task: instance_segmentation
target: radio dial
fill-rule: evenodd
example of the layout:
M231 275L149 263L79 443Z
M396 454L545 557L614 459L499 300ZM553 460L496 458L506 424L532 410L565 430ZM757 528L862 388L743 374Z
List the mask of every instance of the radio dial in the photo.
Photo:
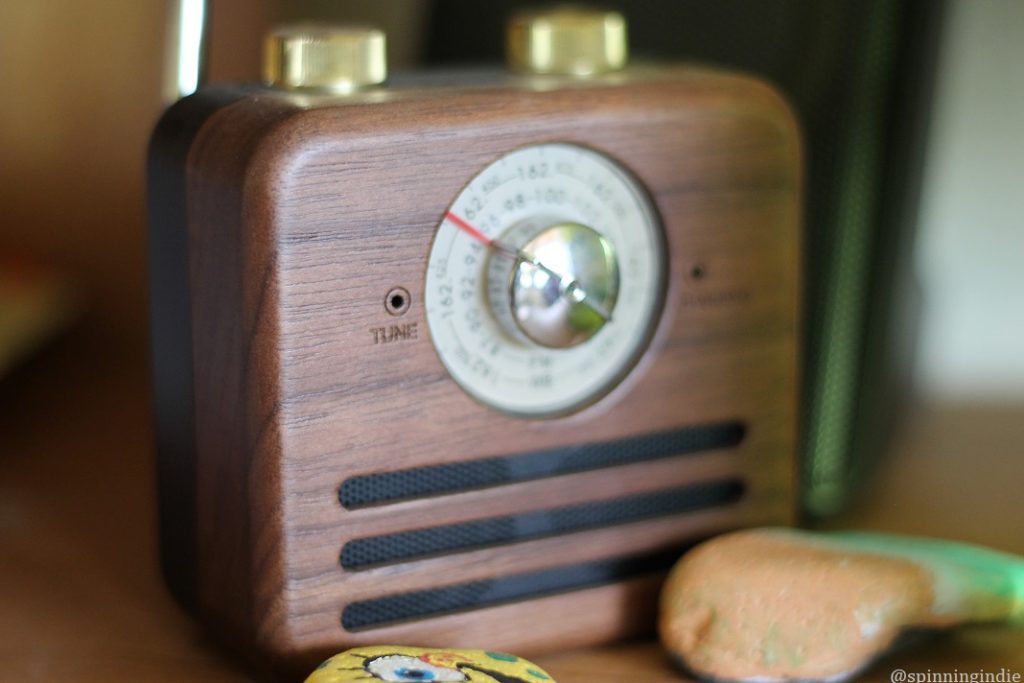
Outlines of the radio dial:
M623 167L595 150L566 143L547 143L515 149L477 172L450 205L435 234L429 257L424 300L432 342L452 378L473 397L491 407L523 417L549 417L575 411L601 398L631 370L646 346L660 314L664 280L664 246L659 218L643 187Z

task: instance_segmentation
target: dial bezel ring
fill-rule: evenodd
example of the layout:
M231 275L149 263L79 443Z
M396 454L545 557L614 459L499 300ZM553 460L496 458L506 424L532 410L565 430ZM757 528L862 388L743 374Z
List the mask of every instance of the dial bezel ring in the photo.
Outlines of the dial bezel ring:
M640 363L662 323L669 279L669 263L663 217L646 187L629 168L613 156L590 145L561 140L523 145L504 152L485 164L473 174L448 206L446 212L457 210L477 183L486 185L485 176L503 164L518 162L531 153L542 157L546 151L557 160L559 154L570 154L585 161L580 165L615 179L618 198L633 206L625 210L643 231L643 237L630 254L642 264L633 268L645 269L635 303L643 308L635 317L642 328L639 332L621 332L626 341L617 343L625 350L616 349L615 367L600 368L599 379L568 398L545 396L537 408L520 407L525 401L501 401L481 392L479 381L466 378L466 371L454 364L453 355L469 356L471 352L464 347L456 352L443 347L439 339L437 314L431 300L434 282L443 278L432 275L436 260L445 260L444 279L449 283L448 263L455 251L455 241L459 231L451 232L445 218L440 219L431 239L427 268L424 278L424 299L429 337L440 361L456 384L479 404L514 417L532 419L558 418L577 413L599 402L611 393ZM589 224L576 211L555 217L562 221ZM492 221L479 230L492 237L500 236L502 229L495 229ZM531 215L550 213L550 206L533 208ZM539 180L534 178L535 183L523 185L529 189L551 189L539 186ZM504 334L496 343L519 342ZM501 228L506 228L522 218L514 215ZM447 335L462 344L454 327ZM488 308L486 313L497 327L502 327ZM482 300L487 300L487 283L477 284L483 287ZM443 235L448 237L447 247L439 243ZM572 177L572 181L583 182L580 178Z

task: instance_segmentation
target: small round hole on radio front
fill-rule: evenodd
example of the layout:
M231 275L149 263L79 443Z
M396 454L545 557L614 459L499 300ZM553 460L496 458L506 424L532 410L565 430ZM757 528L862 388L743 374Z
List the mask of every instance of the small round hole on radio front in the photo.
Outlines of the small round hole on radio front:
M408 291L402 287L393 287L387 294L385 298L385 307L389 314L396 316L402 315L408 311L411 305L411 297Z

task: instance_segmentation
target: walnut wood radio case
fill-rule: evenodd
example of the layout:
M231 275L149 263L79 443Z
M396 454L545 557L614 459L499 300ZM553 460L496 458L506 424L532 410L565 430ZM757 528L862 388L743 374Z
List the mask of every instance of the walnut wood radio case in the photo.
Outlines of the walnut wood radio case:
M153 337L164 568L175 595L224 639L300 669L347 646L372 643L475 647L530 652L594 643L652 630L656 592L663 572L690 543L730 528L791 522L794 511L801 165L798 133L788 107L770 87L744 76L692 67L658 67L581 80L504 76L415 81L342 97L301 95L259 87L211 87L172 106L155 130L149 160ZM515 151L555 144L609 161L641 189L657 221L660 268L649 330L620 374L583 402L535 416L490 405L454 379L426 313L431 299L429 266L442 224L481 173Z

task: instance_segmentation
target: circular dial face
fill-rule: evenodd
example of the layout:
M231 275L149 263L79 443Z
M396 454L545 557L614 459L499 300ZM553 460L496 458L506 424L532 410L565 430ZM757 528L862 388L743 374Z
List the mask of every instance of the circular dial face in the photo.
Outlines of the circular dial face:
M592 150L569 144L542 144L514 150L478 173L458 196L437 231L430 253L424 301L432 340L445 367L460 386L481 403L512 414L537 417L564 414L588 405L611 389L630 370L646 346L661 309L664 274L663 234L657 216L640 184L616 163Z

